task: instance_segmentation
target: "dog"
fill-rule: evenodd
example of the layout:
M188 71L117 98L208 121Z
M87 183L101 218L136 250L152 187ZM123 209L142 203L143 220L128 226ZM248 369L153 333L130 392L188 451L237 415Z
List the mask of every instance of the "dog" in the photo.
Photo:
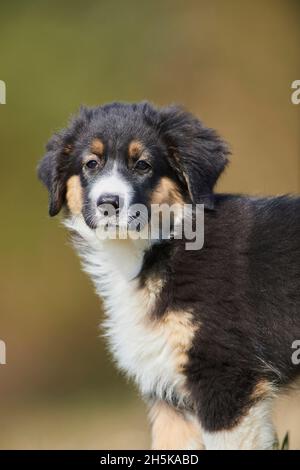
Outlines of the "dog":
M288 196L258 198L240 195L214 193L214 186L227 164L230 154L228 146L217 133L180 106L157 107L147 102L134 104L114 103L92 108L83 107L67 128L51 137L38 169L39 177L49 190L49 215L55 217L63 208L65 225L70 229L85 270L91 277L98 293L104 301L106 316L104 327L112 354L120 368L136 382L143 397L149 405L153 449L270 449L274 445L275 435L272 419L272 407L275 396L295 383L300 371L300 366L292 360L293 344L300 336L300 198ZM179 220L195 219L196 207L203 208L204 226L204 242L201 249L186 249L186 238L174 236ZM155 238L147 230L152 219L151 206L172 206L193 208L188 212L176 212L165 237L159 225ZM137 230L130 230L138 215L131 212L131 207L137 204L148 209ZM142 237L120 237L118 231L122 226L127 233L146 234ZM114 228L118 229L115 237L104 237ZM105 210L108 206L116 210L114 218Z

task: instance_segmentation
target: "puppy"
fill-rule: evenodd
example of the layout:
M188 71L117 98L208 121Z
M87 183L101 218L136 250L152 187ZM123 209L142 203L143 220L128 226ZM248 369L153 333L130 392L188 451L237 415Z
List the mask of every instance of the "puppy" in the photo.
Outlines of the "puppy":
M39 177L49 190L49 214L54 217L63 207L65 224L71 231L84 268L94 281L97 292L104 300L106 315L104 326L113 356L121 369L137 383L142 395L149 403L152 428L152 448L157 449L228 449L270 449L275 441L271 417L274 395L295 382L300 370L300 366L293 359L293 346L300 335L300 199L295 197L258 198L213 193L214 185L227 164L229 151L215 131L207 128L195 117L175 105L159 109L145 102L137 104L114 103L94 108L83 108L67 128L52 136L38 170ZM187 238L178 228L181 222L195 221L198 207L204 209L204 241L198 249L187 249ZM167 230L162 229L161 220L149 231L154 215L161 206L169 207L176 205ZM144 213L131 207L145 208Z

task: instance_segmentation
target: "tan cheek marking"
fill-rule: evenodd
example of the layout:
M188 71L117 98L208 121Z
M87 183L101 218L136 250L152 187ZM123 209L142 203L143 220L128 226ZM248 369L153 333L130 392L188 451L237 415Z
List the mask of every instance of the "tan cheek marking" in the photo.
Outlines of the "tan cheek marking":
M183 204L184 202L179 189L175 182L173 182L169 177L163 177L158 184L154 190L152 196L152 201L151 199L152 204L162 204L167 203L165 204L171 205L176 203Z
M182 412L176 410L163 401L158 401L152 407L150 413L150 418L152 425L152 449L157 450L170 450L193 449L203 449L200 425L194 417L184 415Z
M141 155L144 149L144 148L143 144L140 141L136 140L131 141L128 148L128 154L130 158L132 158L137 157Z
M68 179L67 184L67 189L66 196L67 204L72 214L77 215L81 214L83 201L82 188L80 181L80 177L78 175L74 175Z
M100 138L96 138L92 141L91 148L91 152L99 156L102 156L104 151L104 145Z

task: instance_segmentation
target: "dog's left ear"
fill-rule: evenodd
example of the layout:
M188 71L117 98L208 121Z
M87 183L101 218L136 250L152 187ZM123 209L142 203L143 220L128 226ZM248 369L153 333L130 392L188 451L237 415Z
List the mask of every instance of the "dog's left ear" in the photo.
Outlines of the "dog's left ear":
M213 129L207 128L195 117L178 106L171 106L160 110L159 127L160 134L168 146L169 152L169 157L172 164L176 169L180 177L185 180L193 203L204 203L207 209L213 209L213 189L216 182L226 165L228 161L229 150L227 146Z

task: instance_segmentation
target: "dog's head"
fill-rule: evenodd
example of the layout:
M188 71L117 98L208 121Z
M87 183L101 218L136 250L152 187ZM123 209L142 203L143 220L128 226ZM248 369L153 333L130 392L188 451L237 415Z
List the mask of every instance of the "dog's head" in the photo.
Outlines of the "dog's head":
M132 104L114 103L94 108L82 108L78 116L71 121L69 127L54 135L47 145L47 152L39 166L38 173L40 178L49 190L49 214L54 217L64 206L70 214L82 214L87 225L92 228L97 228L102 222L104 217L110 217L109 208L126 215L127 225L135 216L131 208L141 204L149 210L153 204L165 204L204 203L207 208L211 208L213 187L226 164L228 152L227 147L214 131L203 126L201 122L189 113L176 106L158 109L148 103Z

